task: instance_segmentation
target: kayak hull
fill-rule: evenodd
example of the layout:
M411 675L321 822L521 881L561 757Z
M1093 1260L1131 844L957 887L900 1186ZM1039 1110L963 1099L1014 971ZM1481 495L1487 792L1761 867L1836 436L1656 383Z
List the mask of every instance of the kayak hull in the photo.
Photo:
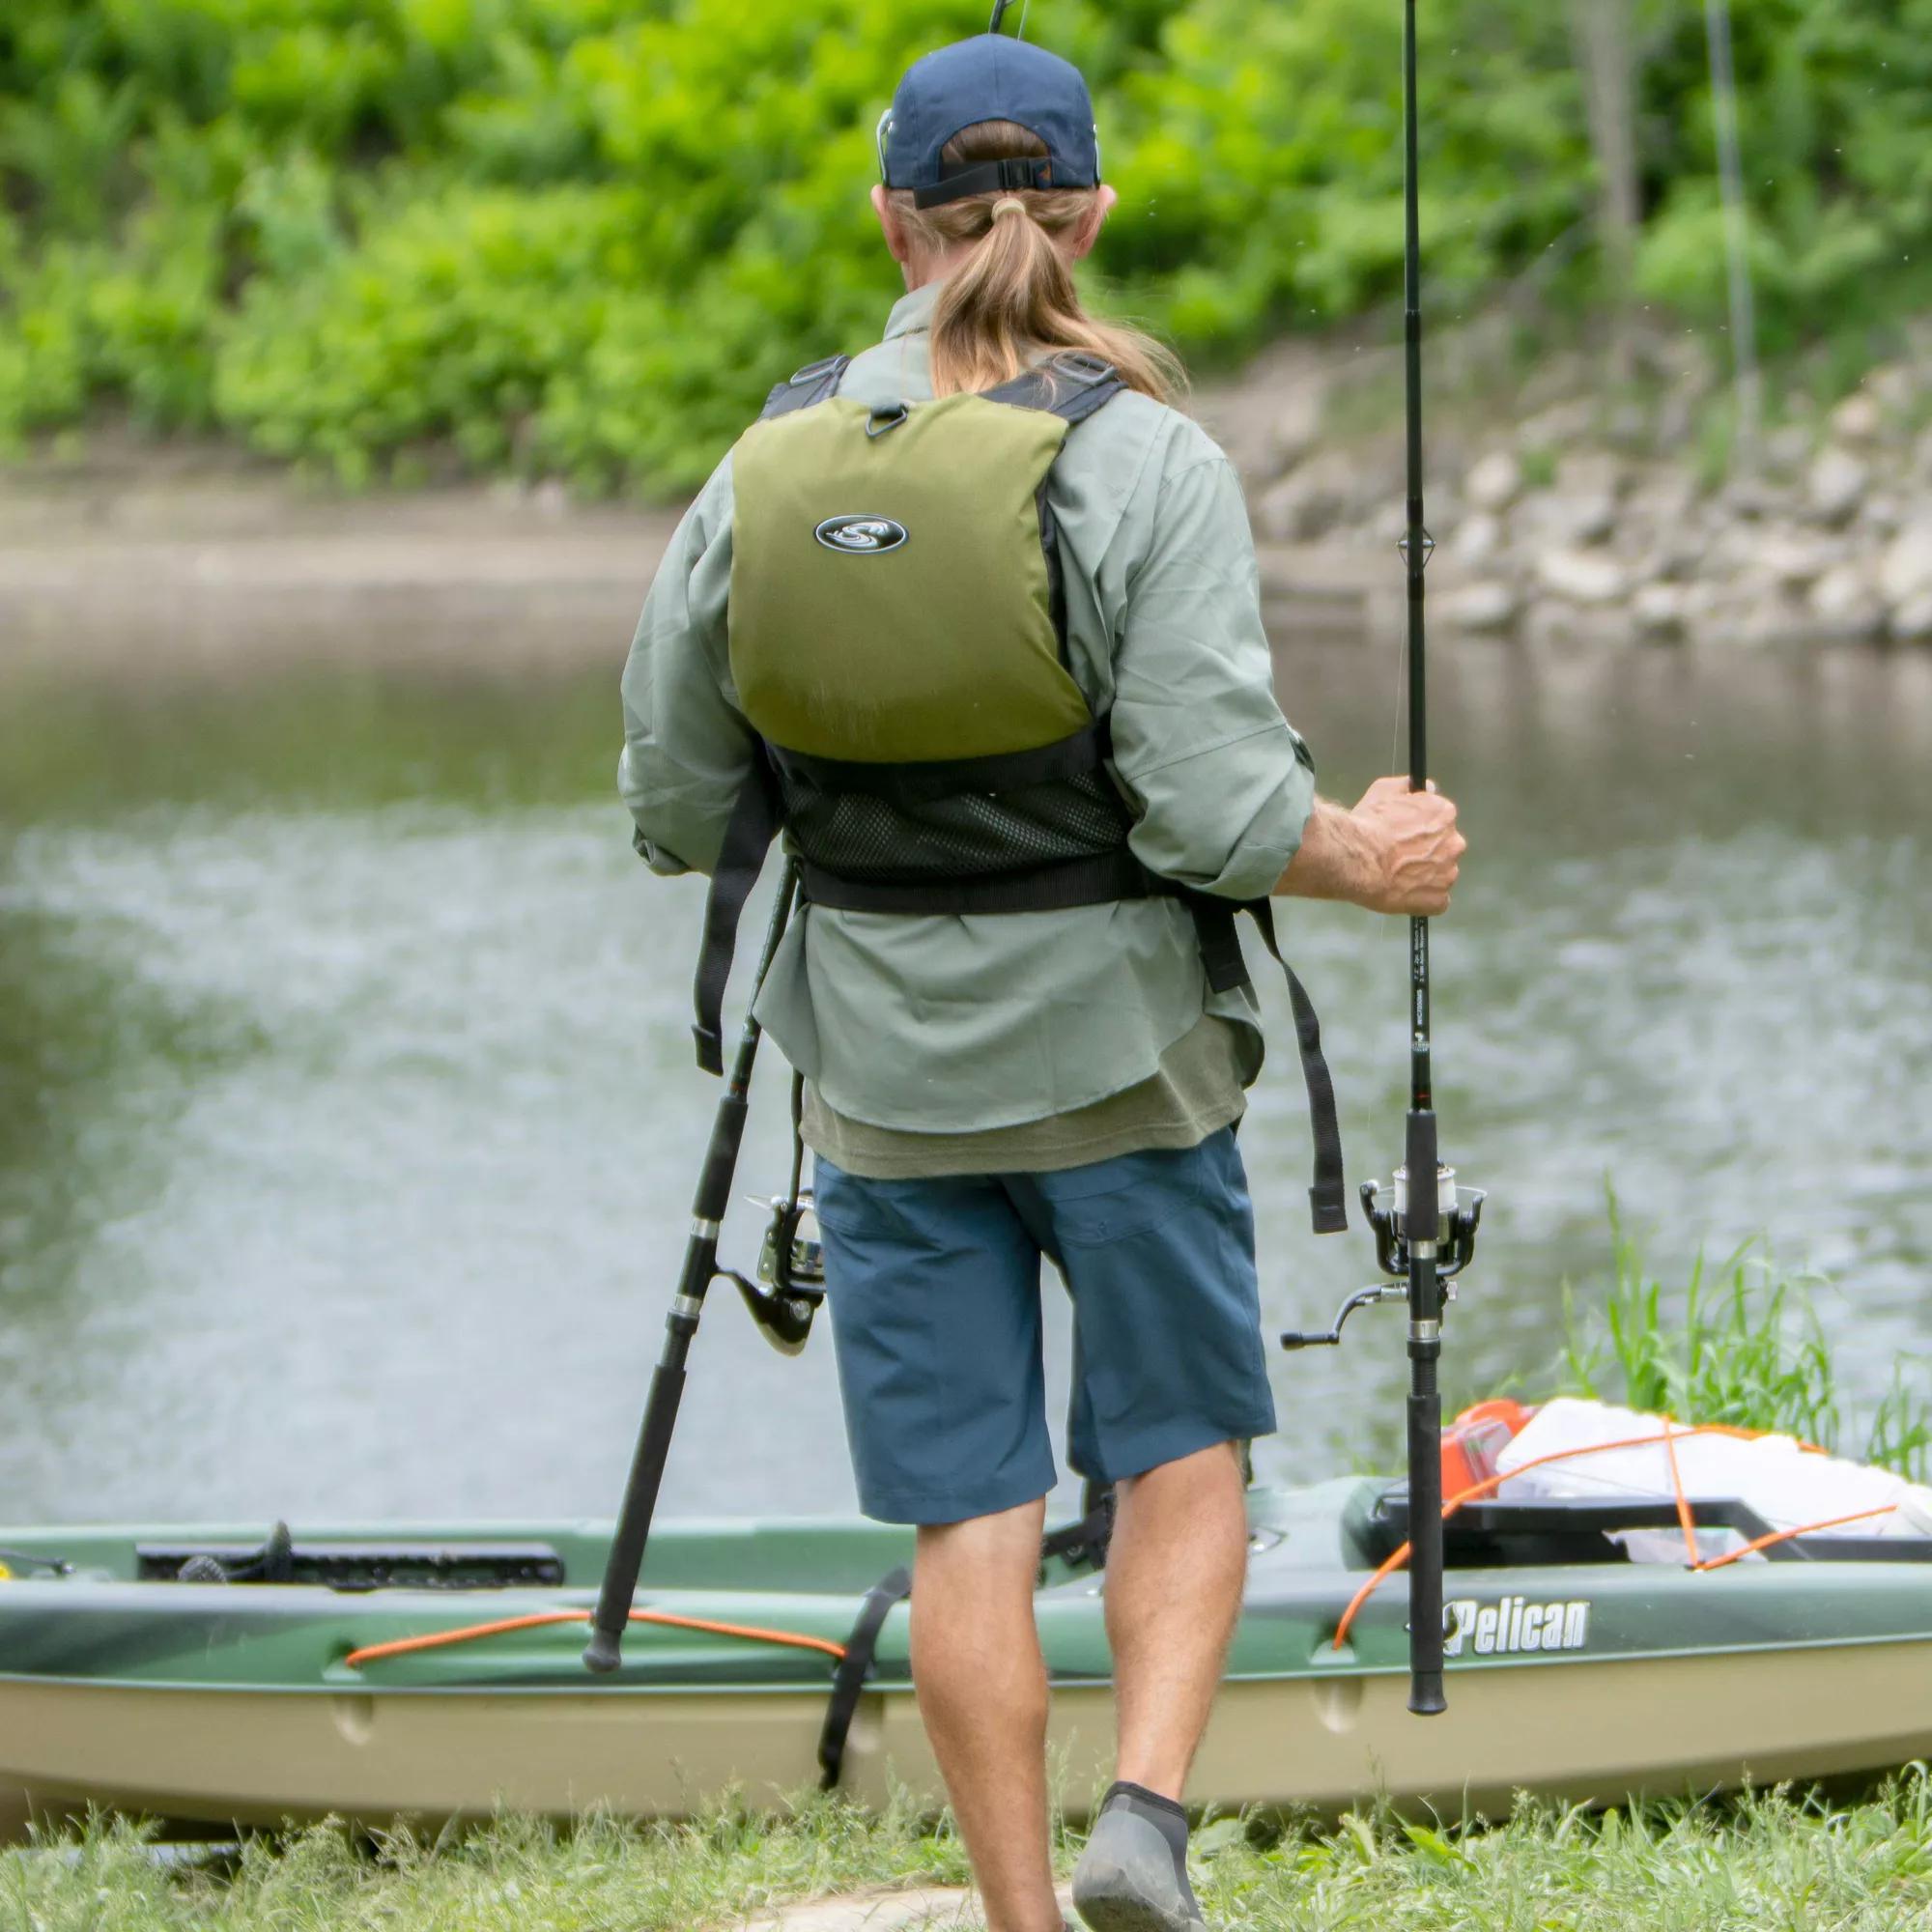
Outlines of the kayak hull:
M822 1698L766 1693L702 1694L638 1706L596 1694L365 1695L5 1685L0 1690L0 1738L39 1741L29 1784L0 1790L0 1826L20 1836L29 1818L59 1819L99 1807L183 1828L271 1827L332 1817L374 1830L411 1819L431 1827L501 1809L569 1818L596 1807L630 1817L684 1817L720 1791L738 1790L750 1804L776 1803L814 1783ZM1521 1794L1593 1804L1870 1774L1932 1753L1932 1656L1921 1646L1872 1646L1816 1653L1768 1695L1763 1660L1740 1657L1566 1666L1559 1688L1522 1671L1461 1675L1447 1716L1425 1723L1408 1714L1404 1680L1340 1674L1318 1683L1233 1683L1223 1693L1189 1792L1194 1803L1339 1810L1375 1796L1498 1816ZM857 1801L882 1806L895 1787L940 1803L939 1776L908 1693L869 1693L855 1719L843 1785ZM1057 1692L1049 1747L1070 1794L1099 1789L1111 1778L1112 1698L1103 1686Z
M141 1580L136 1532L0 1532L0 1544L77 1550L71 1576L0 1582L0 1834L95 1807L156 1819L183 1835L332 1817L372 1828L518 1812L682 1817L727 1790L771 1803L814 1785L837 1642L851 1631L866 1584L905 1554L902 1536L855 1526L668 1525L639 1603L685 1623L633 1631L618 1676L592 1679L577 1660L603 1545L595 1530L555 1532L556 1587L435 1591ZM1295 1493L1257 1492L1248 1605L1189 1791L1195 1803L1340 1810L1376 1796L1497 1816L1521 1793L1583 1803L1872 1775L1932 1752L1932 1565L1743 1564L1710 1575L1622 1562L1454 1572L1448 1714L1423 1720L1408 1714L1402 1579L1373 1597L1339 1651L1331 1638L1370 1566L1360 1532L1375 1486L1345 1483ZM1073 1812L1110 1781L1114 1718L1097 1574L1054 1563L1037 1604L1055 1689L1050 1749ZM883 1804L895 1789L939 1802L940 1783L910 1689L903 1606L889 1616L848 1735L840 1786L862 1803ZM506 1619L541 1621L479 1640L361 1659L362 1650ZM742 1626L790 1634L790 1645L746 1639Z

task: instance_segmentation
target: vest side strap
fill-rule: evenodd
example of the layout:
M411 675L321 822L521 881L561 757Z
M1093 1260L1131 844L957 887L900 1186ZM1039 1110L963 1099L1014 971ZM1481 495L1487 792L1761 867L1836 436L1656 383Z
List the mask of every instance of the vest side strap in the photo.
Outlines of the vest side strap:
M1314 1178L1310 1192L1312 1223L1316 1235L1342 1232L1348 1228L1345 1167L1332 1077L1322 1049L1319 1018L1303 984L1282 955L1275 928L1270 902L1262 898L1242 907L1254 918L1269 954L1281 968L1287 982L1310 1109L1310 1123L1314 1146Z
M769 764L760 747L753 769L744 782L730 815L706 900L702 941L694 989L695 1022L693 1029L700 1069L723 1077L723 1006L744 909L754 888L779 824L779 809Z

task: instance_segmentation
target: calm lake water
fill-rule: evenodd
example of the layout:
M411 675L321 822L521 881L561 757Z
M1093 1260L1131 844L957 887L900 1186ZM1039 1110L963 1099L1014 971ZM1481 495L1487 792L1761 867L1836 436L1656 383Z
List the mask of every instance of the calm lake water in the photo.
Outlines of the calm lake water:
M270 649L197 656L130 644L0 666L0 1519L608 1515L614 1506L677 1258L715 1088L693 1067L686 1026L699 889L644 875L612 792L620 634L596 663L516 648L547 624L541 610L502 612L495 649L430 614L331 665ZM1606 1181L1665 1279L1755 1235L1837 1280L1819 1301L1852 1394L1865 1401L1932 1340L1932 656L1697 659L1456 645L1437 652L1435 758L1473 839L1466 888L1437 935L1439 1098L1448 1157L1492 1193L1485 1249L1453 1320L1446 1378L1456 1398L1541 1378L1557 1353L1566 1278L1586 1306L1605 1284ZM828 1339L783 1362L720 1296L701 1335L665 1504L677 1512L838 1510L852 1504ZM1323 1011L1354 1178L1386 1172L1398 1150L1406 1073L1404 929L1319 907L1291 918L1293 948ZM1259 1199L1269 1322L1308 1325L1373 1272L1365 1235L1316 1242L1305 1228L1306 1139L1283 997L1267 988L1279 1046L1243 1135ZM1264 1474L1325 1473L1391 1450L1404 1374L1399 1318L1364 1316L1342 1354L1277 1358L1284 1433L1258 1456ZM1393 646L1297 645L1278 666L1285 703L1315 744L1327 790L1350 796L1391 761ZM769 1061L742 1177L747 1193L782 1183L784 1080ZM757 1217L746 1210L730 1245L748 1263Z

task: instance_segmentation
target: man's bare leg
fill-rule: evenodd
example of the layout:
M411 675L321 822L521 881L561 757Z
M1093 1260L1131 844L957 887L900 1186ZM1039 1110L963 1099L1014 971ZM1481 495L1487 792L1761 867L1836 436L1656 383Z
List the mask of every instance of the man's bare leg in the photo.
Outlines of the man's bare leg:
M1063 1918L1053 1891L1044 1756L1048 1689L1033 1608L1044 1511L1044 1499L999 1515L920 1529L911 1612L912 1664L919 1704L979 1884L989 1932L1062 1932Z
M1231 1443L1213 1446L1122 1484L1106 1572L1106 1622L1115 1663L1119 1731L1118 1777L1179 1802L1219 1686L1228 1645L1239 1614L1246 1573L1248 1533L1243 1475L1237 1447Z

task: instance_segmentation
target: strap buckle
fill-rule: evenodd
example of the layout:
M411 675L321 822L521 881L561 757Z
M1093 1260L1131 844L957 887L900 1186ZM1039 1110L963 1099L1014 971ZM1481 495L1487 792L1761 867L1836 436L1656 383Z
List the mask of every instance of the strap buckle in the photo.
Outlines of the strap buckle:
M845 358L836 354L802 367L789 379L786 387L800 387L821 380Z
M1053 356L1051 366L1055 372L1064 372L1083 387L1092 387L1115 379L1117 372L1113 365L1089 351L1069 350Z

